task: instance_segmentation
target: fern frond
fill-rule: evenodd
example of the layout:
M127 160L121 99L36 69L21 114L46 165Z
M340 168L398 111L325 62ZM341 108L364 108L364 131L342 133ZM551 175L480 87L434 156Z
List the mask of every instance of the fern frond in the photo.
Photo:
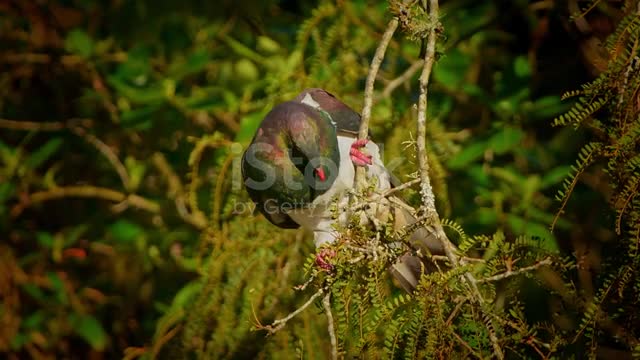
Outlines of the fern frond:
M607 103L608 99L607 97L601 97L591 101L581 97L568 112L560 115L554 119L552 125L555 126L565 126L569 124L573 125L574 127L578 127L581 123L585 121L596 112L601 109L603 105Z
M578 155L578 159L575 166L572 166L572 171L569 176L563 182L563 189L557 192L556 200L561 201L561 206L557 212L551 225L552 231L558 219L562 214L567 203L575 187L580 176L586 169L590 165L594 162L601 150L602 144L597 142L593 142L585 145L580 151Z
M464 230L459 224L454 221L450 219L441 219L441 223L443 227L445 227L449 228L455 232L458 236L462 244L463 243L468 239L466 238L468 238ZM459 248L462 252L466 252L468 249Z

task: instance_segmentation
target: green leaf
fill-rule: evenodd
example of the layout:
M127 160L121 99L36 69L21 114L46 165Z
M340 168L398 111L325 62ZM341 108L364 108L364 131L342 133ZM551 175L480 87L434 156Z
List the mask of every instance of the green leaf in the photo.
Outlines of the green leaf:
M11 183L7 182L2 182L4 183L0 183L0 203L3 203L13 195L15 191L15 185Z
M117 241L126 243L134 241L138 237L142 235L144 231L143 228L134 223L130 222L126 220L120 219L114 223L109 226L109 230L113 236Z
M141 104L157 104L165 100L166 96L166 90L163 84L137 85L133 85L126 82L126 81L115 76L108 76L107 81L109 85L113 86L120 95L125 97L134 103Z
M195 297L201 291L203 284L201 281L195 281L189 283L182 288L174 297L171 307L174 308L183 308L189 305Z
M123 127L130 128L138 130L147 130L151 128L153 123L153 120L158 111L163 108L163 104L155 104L141 107L133 110L128 110L123 112L121 118L121 123Z
M29 342L29 336L23 333L19 333L12 337L11 339L11 349L14 350L20 350L23 346Z
M258 69L252 61L248 59L240 59L235 63L234 68L237 76L243 81L251 82L252 81L256 81L259 75Z
M0 141L0 160L6 164L4 165L15 164L16 153L16 149L5 144L4 142Z
M93 316L87 315L80 315L72 314L69 318L75 332L88 343L90 344L93 349L100 351L104 350L108 341L108 336L100 323Z
M257 49L263 52L268 53L276 53L280 50L280 46L277 42L270 38L266 36L259 36L258 38L257 45Z
M475 221L480 224L485 225L492 225L496 224L497 220L497 215L495 210L491 208L480 208L475 212L474 219Z
M194 74L201 71L205 69L207 65L211 62L211 58L210 54L207 50L203 49L199 49L190 54L185 61L176 62L171 65L168 71L169 76L177 80L179 80L189 75Z
M515 59L514 64L514 71L517 76L522 78L529 77L531 74L531 68L528 59L524 56L520 56Z
M229 36L225 35L223 39L230 48L236 53L242 57L246 58L255 62L260 63L265 59L259 54L249 47L242 43L234 39Z
M33 298L39 301L44 301L46 298L46 296L42 290L37 286L33 284L29 283L26 283L21 285L22 289Z
M37 150L30 155L24 162L23 165L25 169L35 169L43 163L48 159L62 146L63 142L62 138L53 138L47 142Z
M467 171L467 175L473 180L475 186L488 186L491 184L491 180L485 166L479 165L475 165L470 167L469 167Z
M47 275L47 276L55 296L59 303L63 304L67 304L68 300L65 288L64 289L64 284L60 278L56 273L50 272Z
M302 51L298 50L296 50L291 53L286 62L287 68L289 72L293 72L298 65L302 62L303 56Z
M130 180L128 186L128 190L134 191L138 188L144 177L147 167L145 163L137 160L130 156L125 157L125 166L130 176Z
M87 33L82 30L78 29L74 29L68 33L65 42L65 48L68 52L79 55L85 58L87 58L91 56L93 52L93 46L94 48L93 40L89 37Z
M138 46L128 51L127 56L127 60L119 65L114 75L116 77L122 81L126 81L134 83L139 86L145 85L150 77L152 70L151 62L150 60L151 56L150 52L146 47Z
M471 63L471 58L467 55L461 52L458 48L454 48L437 62L433 72L434 78L448 88L456 88L462 84L464 80Z
M568 111L571 106L571 104L567 102L562 102L559 96L547 96L538 99L532 102L523 104L523 109L528 113L531 118L538 119L546 119L555 117L560 114Z
M68 230L70 231L65 232L64 241L64 246L69 246L75 244L84 233L88 230L89 226L89 225L85 224L75 225L72 229Z
M482 141L478 141L468 146L451 158L448 162L448 166L452 169L460 169L468 165L478 159L482 157L488 146L487 142Z
M38 243L42 246L46 248L50 248L52 247L54 242L54 238L50 233L46 232L37 232L36 235L36 239Z
M525 135L523 131L517 128L511 127L506 127L494 135L489 139L489 147L496 153L500 155L505 153L520 145Z
M44 323L45 319L45 313L42 309L34 311L32 314L29 315L22 321L21 326L25 328L26 329L32 330L37 329Z

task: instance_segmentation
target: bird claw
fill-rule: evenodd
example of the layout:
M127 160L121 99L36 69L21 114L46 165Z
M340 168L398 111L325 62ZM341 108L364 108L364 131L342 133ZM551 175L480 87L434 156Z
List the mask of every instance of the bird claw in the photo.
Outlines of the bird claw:
M372 156L363 153L360 148L364 147L368 143L369 139L357 139L351 146L350 153L350 157L353 163L357 166L364 166L372 164Z

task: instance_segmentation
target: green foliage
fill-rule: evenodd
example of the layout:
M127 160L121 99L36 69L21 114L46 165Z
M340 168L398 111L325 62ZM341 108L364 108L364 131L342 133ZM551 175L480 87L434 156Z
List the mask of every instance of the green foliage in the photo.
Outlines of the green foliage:
M578 97L572 109L554 120L555 125L572 125L592 128L598 135L599 141L589 143L580 150L577 160L557 197L562 203L556 217L561 216L579 180L584 178L593 164L602 164L611 190L607 195L610 206L615 212L615 221L610 221L610 227L616 234L615 245L616 253L603 258L601 264L605 270L600 276L597 291L593 297L586 300L580 326L574 342L584 341L590 343L590 356L595 357L598 349L598 339L607 331L612 331L613 335L631 350L637 342L638 327L634 323L638 317L638 289L629 280L637 274L640 261L638 246L640 239L640 174L638 170L638 143L640 139L640 109L637 105L640 68L638 44L640 40L640 22L635 5L628 3L623 10L627 14L620 22L616 30L605 42L609 57L607 69L594 80L582 86L581 90L567 93L564 97ZM618 321L621 327L613 331L609 327Z

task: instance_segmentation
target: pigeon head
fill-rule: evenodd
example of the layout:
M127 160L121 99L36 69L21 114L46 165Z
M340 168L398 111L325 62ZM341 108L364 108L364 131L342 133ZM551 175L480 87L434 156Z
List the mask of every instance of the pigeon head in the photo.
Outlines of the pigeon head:
M290 194L298 199L309 197L313 198L329 189L337 176L337 167L340 161L335 128L327 115L307 105L292 101L276 105L262 122L250 146L245 153L245 168L247 177L259 181L266 181L268 172L274 174L276 182L272 186Z

